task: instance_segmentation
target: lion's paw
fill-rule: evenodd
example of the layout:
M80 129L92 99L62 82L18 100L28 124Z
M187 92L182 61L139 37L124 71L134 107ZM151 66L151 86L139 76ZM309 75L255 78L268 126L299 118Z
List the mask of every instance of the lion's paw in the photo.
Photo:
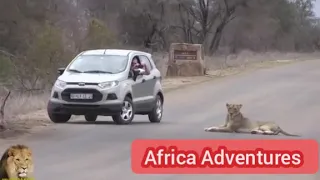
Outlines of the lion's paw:
M266 135L273 135L275 133L272 131L264 131L263 134Z
M259 133L255 130L251 131L251 134L255 134Z
M260 130L253 130L252 129L251 134L263 134L264 132Z
M218 127L211 127L203 129L207 132L215 130L218 130L220 128Z

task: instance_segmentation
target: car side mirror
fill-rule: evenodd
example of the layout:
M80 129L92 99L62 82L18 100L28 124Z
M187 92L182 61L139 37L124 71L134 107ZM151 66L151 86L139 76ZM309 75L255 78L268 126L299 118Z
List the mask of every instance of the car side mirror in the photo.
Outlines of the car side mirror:
M59 76L63 74L65 70L65 68L58 68L58 72L57 70Z

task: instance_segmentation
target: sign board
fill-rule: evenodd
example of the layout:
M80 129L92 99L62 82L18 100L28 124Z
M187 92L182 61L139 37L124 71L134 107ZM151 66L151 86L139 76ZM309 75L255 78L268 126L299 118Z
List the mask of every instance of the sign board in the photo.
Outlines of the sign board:
M187 76L189 77L192 76L203 76L205 73L205 64L203 58L204 57L203 52L202 44L177 43L172 43L170 46L169 54L169 58L168 63L166 76Z
M174 59L177 60L197 60L197 51L187 50L174 50Z

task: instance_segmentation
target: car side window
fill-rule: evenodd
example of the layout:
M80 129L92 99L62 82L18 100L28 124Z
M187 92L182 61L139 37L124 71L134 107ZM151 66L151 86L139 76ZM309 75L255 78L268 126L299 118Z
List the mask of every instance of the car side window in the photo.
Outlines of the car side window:
M135 57L132 57L131 61L128 62L130 62L129 67L130 65L130 70L128 76L128 78L132 78L133 76L133 71L132 73L133 66L133 62L135 58L136 57L138 56L133 56ZM139 61L139 63L140 63L140 62Z
M151 64L149 59L145 56L141 55L142 56L139 56L141 63L145 64L149 71L151 71L153 68Z

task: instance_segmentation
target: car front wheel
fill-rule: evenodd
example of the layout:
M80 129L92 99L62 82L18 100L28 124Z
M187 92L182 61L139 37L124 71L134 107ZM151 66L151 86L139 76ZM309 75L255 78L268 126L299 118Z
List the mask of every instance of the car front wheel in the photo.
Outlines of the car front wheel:
M87 115L85 115L85 120L89 122L95 122L97 118L97 115L89 114Z
M71 115L69 114L59 114L51 113L49 112L48 114L51 121L55 123L65 123L69 121L71 117Z
M134 117L135 109L131 98L129 97L125 97L122 107L121 112L120 112L116 115L112 116L113 120L115 123L120 125L125 124L130 124L132 121Z

